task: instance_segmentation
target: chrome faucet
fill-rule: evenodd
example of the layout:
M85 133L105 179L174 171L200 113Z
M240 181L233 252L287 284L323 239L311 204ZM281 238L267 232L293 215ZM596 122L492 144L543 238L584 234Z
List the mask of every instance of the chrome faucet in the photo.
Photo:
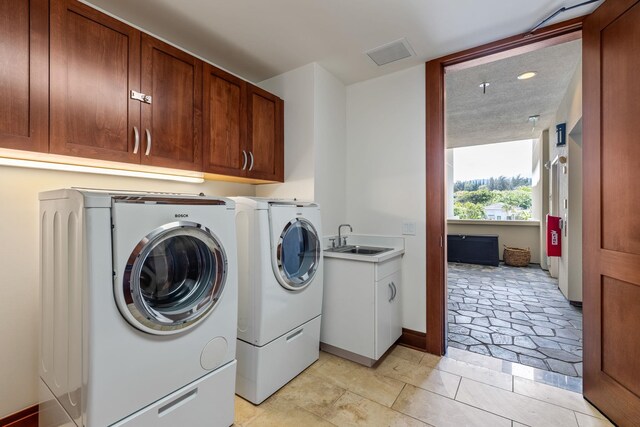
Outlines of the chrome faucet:
M341 228L344 227L349 227L351 233L352 232L353 232L352 226L349 224L340 224L338 230L338 247L346 245L346 241L347 237L348 236L342 237L341 232Z

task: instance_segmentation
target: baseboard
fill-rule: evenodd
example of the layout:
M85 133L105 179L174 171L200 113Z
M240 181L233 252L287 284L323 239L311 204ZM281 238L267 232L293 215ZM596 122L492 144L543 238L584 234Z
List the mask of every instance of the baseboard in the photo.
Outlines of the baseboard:
M0 419L0 427L38 427L38 415L39 405L36 404L17 412Z
M404 346L416 349L422 351L426 351L427 342L425 333L409 329L403 328L401 337L399 338L398 343Z

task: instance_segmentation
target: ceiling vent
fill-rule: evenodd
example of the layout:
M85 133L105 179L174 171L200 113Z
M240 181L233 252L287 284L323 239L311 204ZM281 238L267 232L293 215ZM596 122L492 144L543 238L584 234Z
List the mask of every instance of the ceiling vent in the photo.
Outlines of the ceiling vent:
M380 66L403 59L416 55L406 38L402 38L393 42L383 45L365 52L378 66Z

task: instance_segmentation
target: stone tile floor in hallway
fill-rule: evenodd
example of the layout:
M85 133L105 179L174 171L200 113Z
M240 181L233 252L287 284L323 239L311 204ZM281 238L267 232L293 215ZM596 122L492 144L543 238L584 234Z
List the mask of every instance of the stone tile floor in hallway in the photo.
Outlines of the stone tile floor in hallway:
M319 353L321 358L258 407L236 396L235 425L252 427L269 426L286 427L335 426L398 427L402 426L469 427L607 427L612 425L578 393L531 380L530 372L535 368L516 369L513 374L504 373L504 366L509 363L498 359L452 348L444 358L397 346L373 368L368 368L324 352ZM544 372L551 376L565 377L558 374Z
M570 305L558 288L557 281L545 271L536 266L520 268L501 265L496 267L466 264L450 263L448 270L449 346L571 376L582 376L582 309Z

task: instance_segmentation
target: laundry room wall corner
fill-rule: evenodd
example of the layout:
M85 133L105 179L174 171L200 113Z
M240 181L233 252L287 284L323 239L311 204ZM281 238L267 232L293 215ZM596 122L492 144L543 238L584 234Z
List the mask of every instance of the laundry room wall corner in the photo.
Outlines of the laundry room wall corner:
M262 197L293 198L316 201L320 205L325 233L331 234L346 218L346 88L341 81L317 63L312 63L260 83L261 87L280 96L285 102L285 182L281 184L270 184L257 186L256 195Z
M426 270L425 265L426 231L425 96L425 65L420 65L363 82L347 86L347 191L346 195L347 219L357 233L396 236L402 235L402 222L412 222L416 224L415 235L405 235L405 253L403 257L401 305L403 327L421 332L426 332Z

